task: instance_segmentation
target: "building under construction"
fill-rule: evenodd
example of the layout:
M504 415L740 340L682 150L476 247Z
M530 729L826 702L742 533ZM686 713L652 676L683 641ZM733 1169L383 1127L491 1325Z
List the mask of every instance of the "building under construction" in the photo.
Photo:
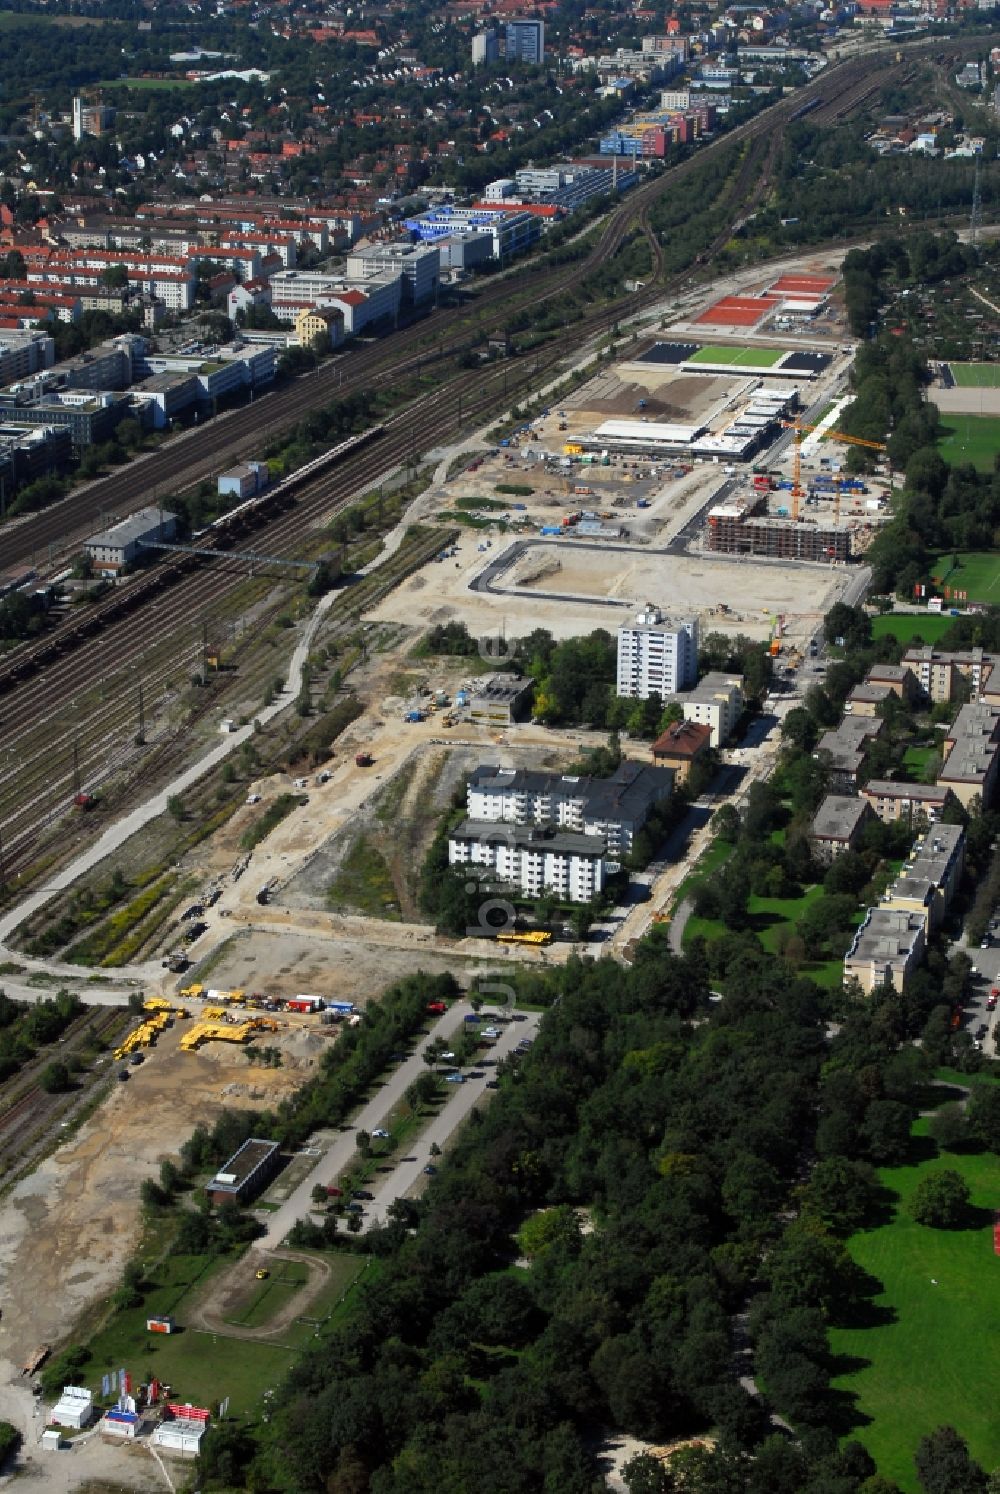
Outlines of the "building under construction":
M776 559L821 562L845 562L851 557L850 530L845 526L829 524L820 525L808 520L767 516L758 512L760 501L741 502L737 500L715 506L709 511L706 530L707 547L710 552Z

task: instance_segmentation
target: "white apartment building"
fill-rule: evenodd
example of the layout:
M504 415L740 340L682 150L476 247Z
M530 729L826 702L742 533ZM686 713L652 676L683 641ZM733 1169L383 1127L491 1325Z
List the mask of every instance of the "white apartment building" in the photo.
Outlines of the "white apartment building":
M55 343L50 335L33 330L23 331L11 329L0 332L0 384L6 384L52 367L55 361Z
M666 621L656 607L648 603L632 624L618 629L617 696L644 699L656 694L662 698L694 685L697 679L698 624L694 617L677 622Z
M438 290L440 271L440 252L436 246L406 241L374 244L353 251L346 259L345 273L347 280L362 282L384 273L402 275L402 298L410 305L418 305L435 300Z
M343 310L345 335L355 335L365 327L378 322L395 321L399 314L403 276L398 272L379 271L360 282L348 280L342 277L301 270L278 271L270 280L272 310L279 319L294 322L300 311L306 306L336 306Z
M489 871L498 881L512 886L528 897L538 897L552 892L563 901L588 903L603 890L607 845L601 837L557 830L550 826L527 826L465 820L449 834L449 864L455 866L468 865Z
M710 746L717 748L726 744L740 719L744 707L743 684L742 676L732 676L713 671L705 675L695 688L681 702L685 720L707 724L712 732Z
M548 826L602 840L606 845L612 859L630 854L636 837L657 805L668 799L673 790L674 772L670 769L647 766L631 760L623 760L608 778L565 776L529 770L501 768L493 765L480 765L468 779L466 808L470 819L480 823L502 823L531 826Z

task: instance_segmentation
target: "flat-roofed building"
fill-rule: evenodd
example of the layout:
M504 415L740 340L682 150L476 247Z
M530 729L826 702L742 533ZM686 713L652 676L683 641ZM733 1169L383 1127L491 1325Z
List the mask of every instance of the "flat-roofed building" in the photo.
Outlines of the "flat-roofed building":
M954 796L949 788L938 785L930 785L901 780L871 779L863 786L860 792L870 805L879 819L888 824L903 819L910 822L923 816L930 822L937 820L948 803L954 801Z
M971 696L975 700L988 688L991 680L996 691L999 674L1000 657L986 652L980 647L964 650L947 651L928 646L910 648L904 655L902 663L913 671L923 696L935 703L942 701L947 702L954 698L957 682L960 678L968 683Z
M863 798L830 794L825 797L815 815L809 833L815 858L821 865L829 865L839 855L858 848L866 825L874 821L875 816L871 807Z
M407 242L377 243L353 250L347 257L345 271L347 279L362 282L380 273L398 274L402 281L402 300L404 305L416 306L434 301L438 294L441 258L437 245Z
M844 961L844 980L857 979L866 994L881 986L888 985L900 993L921 961L926 946L925 919L920 913L903 909L874 908L868 911L864 921L856 933Z
M881 735L885 725L881 718L845 716L835 730L828 731L818 740L814 755L827 763L831 774L831 783L835 791L851 794L857 789L865 768L869 743Z
M737 725L744 710L743 679L742 675L730 675L717 671L710 671L700 680L696 687L680 699L685 720L708 725L711 730L711 747L716 748L726 745Z
M919 913L924 917L928 935L938 927L945 917L960 882L964 865L965 829L960 825L936 825L918 839L900 873L883 898L881 907Z
M617 694L621 697L646 699L655 694L662 699L693 686L697 680L698 623L694 617L672 622L665 619L660 610L648 602L632 622L619 629L617 644Z
M467 819L449 833L449 864L476 867L489 871L490 875L517 888L526 897L540 897L548 893L572 902L587 903L603 891L607 845L603 837L563 830L550 825L524 825Z
M896 694L888 684L881 683L861 682L853 688L845 701L844 712L852 716L874 718L887 699Z
M206 1191L212 1203L244 1202L257 1197L276 1174L281 1164L280 1143L260 1138L251 1138L243 1143L206 1186Z
M265 488L269 480L269 470L266 462L250 461L235 466L220 474L217 480L217 490L219 494L245 499L252 497Z
M917 679L912 670L906 664L896 664L880 663L870 667L866 679L867 683L874 685L886 684L901 700L912 701L916 699L921 691Z
M172 540L176 531L176 517L171 511L147 506L103 532L92 537L85 542L84 550L98 571L114 574L142 557L144 543L167 542Z
M947 733L944 743L945 762L938 776L938 784L949 788L967 810L975 797L980 797L984 809L989 808L993 798L1000 764L1000 708L980 701L962 707Z
M532 689L531 681L516 675L507 673L497 673L485 676L474 682L469 693L468 707L471 720L498 725L509 725L525 716L529 707Z
M673 790L674 774L670 769L649 766L630 760L622 760L611 775L602 778L480 765L470 777L467 786L467 811L470 818L480 822L548 825L604 839L610 855L617 857L630 854L636 837L658 804L668 800Z

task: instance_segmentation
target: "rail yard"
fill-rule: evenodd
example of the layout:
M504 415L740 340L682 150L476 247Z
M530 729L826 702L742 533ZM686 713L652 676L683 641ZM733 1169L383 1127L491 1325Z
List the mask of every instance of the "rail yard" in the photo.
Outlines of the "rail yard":
M581 256L522 268L397 329L391 340L365 342L4 530L4 562L61 576L98 519L188 491L345 392L369 396L371 420L308 463L81 605L58 610L38 636L0 653L0 955L22 994L65 988L85 1002L98 981L116 1004L85 1013L5 1085L0 1111L0 1186L6 1191L0 1272L15 1297L2 1319L0 1414L31 1426L30 1390L18 1368L31 1345L65 1344L68 1324L113 1288L140 1231L139 1188L193 1131L236 1109L293 1113L296 1093L389 982L420 972L469 980L521 964L543 968L570 958L573 930L498 940L440 933L420 915L415 870L480 762L561 774L608 734L477 715L472 705L485 660L426 653L429 629L461 626L492 665L492 643L547 630L558 640L619 626L653 597L695 621L699 633L772 644L795 671L833 603L864 594L864 551L888 514L893 476L883 456L867 482L847 482L838 427L855 353L839 285L846 240L714 279L710 261L766 199L786 127L800 119L835 126L916 74L921 45L851 58L639 187L605 214ZM277 1339L277 1329L235 1329L231 1304L250 1311L296 1215L346 1187L380 1223L400 1198L416 1196L476 1099L420 1048L428 1035L448 1060L480 1016L466 1003L430 1005L360 1114L387 1140L422 1069L454 1087L427 1130L407 1131L405 1189L388 1165L360 1191L352 1123L315 1133L256 1208L265 1234L252 1279L229 1269L202 1284L184 1328L208 1342ZM583 287L635 237L647 243L651 272L627 297L598 301L553 338L516 357L477 362L467 355L508 316ZM733 151L722 229L689 271L669 276L649 212L663 195L694 181L705 157ZM77 1054L72 1090L53 1093L41 1079L44 1063ZM538 1019L527 1034L492 1030L490 1052L527 1051ZM648 764L649 742L625 741L626 762ZM323 1272L305 1256L302 1279L316 1295ZM22 1287L39 1272L50 1289L35 1303ZM127 1478L118 1448L98 1468ZM698 807L705 823L729 789ZM811 296L815 306L798 322L794 304ZM343 895L355 873L365 895Z

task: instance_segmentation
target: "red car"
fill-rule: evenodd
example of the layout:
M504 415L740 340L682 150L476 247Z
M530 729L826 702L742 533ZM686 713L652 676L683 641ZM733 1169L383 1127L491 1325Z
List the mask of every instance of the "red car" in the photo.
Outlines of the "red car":
M442 1015L448 1010L446 1002L436 1001L428 1004L426 1009L429 1014Z

